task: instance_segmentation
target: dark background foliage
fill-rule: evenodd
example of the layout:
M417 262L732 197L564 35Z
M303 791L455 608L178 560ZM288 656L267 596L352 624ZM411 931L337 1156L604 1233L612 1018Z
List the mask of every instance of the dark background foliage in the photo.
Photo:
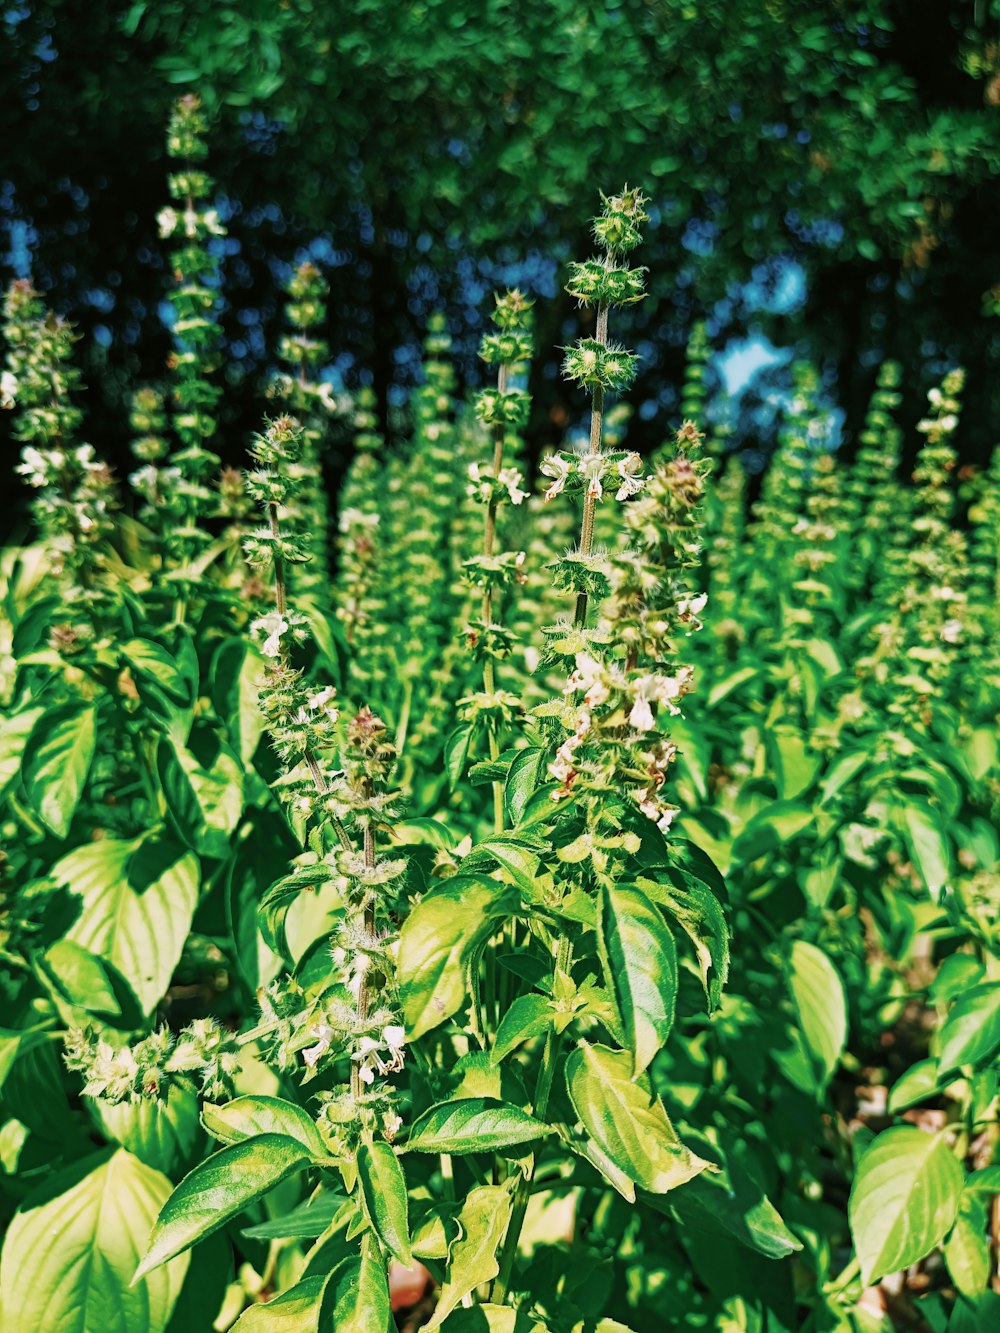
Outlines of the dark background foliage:
M258 383L282 319L276 284L306 247L328 267L333 289L328 340L345 383L373 382L384 415L417 375L419 339L431 309L447 312L463 381L477 380L474 349L491 288L514 279L539 294L533 445L554 437L584 408L558 379L558 350L580 323L558 275L566 257L588 253L584 227L600 189L640 182L655 205L646 250L651 297L631 318L627 339L644 357L633 440L644 447L659 441L678 414L677 389L692 321L705 317L716 349L750 337L815 358L844 417L848 450L880 359L899 358L907 389L924 390L947 364L963 364L970 373L960 445L965 460L984 461L994 441L999 349L994 235L1000 206L1000 4L951 0L741 0L517 3L513 0L285 0L162 0L133 3L26 0L4 11L0 111L0 244L5 278L30 271L53 305L80 324L90 439L121 468L127 467L127 397L133 386L158 379L170 341L158 307L167 280L155 217L166 201L163 138L169 104L180 91L200 90L214 118L211 163L230 230L224 265L230 362L225 453L236 461L262 410ZM737 441L754 448L755 414L736 415Z

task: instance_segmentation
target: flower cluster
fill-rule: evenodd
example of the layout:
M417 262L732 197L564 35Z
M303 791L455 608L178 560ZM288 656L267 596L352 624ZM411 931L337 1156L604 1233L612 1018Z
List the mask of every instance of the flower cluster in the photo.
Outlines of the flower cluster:
M165 1098L172 1084L192 1085L209 1101L223 1100L233 1095L233 1078L242 1070L237 1040L212 1019L198 1019L176 1033L163 1026L132 1045L109 1038L107 1029L72 1028L66 1035L64 1057L68 1068L83 1075L83 1095L114 1104Z
M81 386L80 374L71 361L76 335L70 323L46 311L30 281L20 279L10 286L3 305L7 350L6 393L17 408L13 434L24 446L16 470L36 493L33 502L35 518L67 597L92 603L104 595L95 585L101 550L110 532L117 492L110 469L96 456L93 446L73 441L83 417L74 400Z
M292 270L286 289L289 299L284 308L290 331L280 339L279 356L287 369L276 377L271 391L304 426L301 451L289 472L294 502L286 506L286 527L311 536L313 551L324 554L328 548L330 524L329 504L322 474L321 457L332 414L341 406L330 382L321 378L320 371L329 354L328 343L318 335L326 320L329 285L317 265L307 259ZM295 573L297 590L325 606L329 585L325 560L319 557Z
M258 698L273 745L288 773L280 790L307 829L313 863L301 867L276 885L278 900L286 905L299 890L329 884L337 890L344 906L331 944L334 974L326 991L311 1004L307 1021L300 1016L291 1048L300 1052L308 1077L324 1065L346 1059L350 1067L349 1088L329 1099L323 1113L334 1150L352 1151L361 1132L392 1125L391 1090L379 1080L402 1065L403 1033L396 1016L388 896L405 872L405 861L377 857L377 833L394 815L395 794L390 785L397 754L383 721L366 706L344 721L332 686L311 684L293 660L293 652L309 637L308 620L289 605L285 566L310 559L301 537L286 535L283 521L296 488L295 465L300 457L305 430L293 417L270 422L250 450L257 467L246 478L247 490L266 516L266 526L246 537L244 550L254 567L272 574L274 608L252 622L268 663ZM331 767L327 757L338 749L339 767ZM360 836L360 851L351 839Z
M966 534L951 523L955 507L954 472L957 458L951 439L958 425L964 373L958 369L946 375L940 388L931 389L929 399L932 411L917 427L926 436L912 475L916 486L910 545L906 558L904 580L893 598L895 605L891 627L874 631L892 648L897 648L900 656L891 674L889 710L905 717L924 717L928 703L955 669L966 631L966 580L968 557Z
M221 461L208 445L218 429L217 412L223 389L211 378L219 368L221 343L218 239L226 235L217 210L209 204L215 184L200 165L207 156L207 124L199 97L189 93L175 104L168 127L167 151L178 167L168 178L168 189L175 204L159 214L161 236L172 241L171 266L175 282L167 298L175 313L171 331L175 347L167 362L173 378L171 397L174 430L181 446L171 455L171 485L161 490L162 528L169 553L182 564L193 558L211 538L202 521L217 511L217 500L211 484Z

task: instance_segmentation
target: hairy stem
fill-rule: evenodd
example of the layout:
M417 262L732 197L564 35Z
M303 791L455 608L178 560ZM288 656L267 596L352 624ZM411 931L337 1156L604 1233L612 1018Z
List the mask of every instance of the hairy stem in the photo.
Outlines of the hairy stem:
M497 497L492 495L486 509L484 524L483 555L490 556L493 552L496 531ZM505 423L498 423L494 428L494 453L490 475L495 482L502 470L506 428ZM492 784L495 832L502 832L505 824L503 786L496 780ZM495 671L493 657L485 656L483 664L484 693L492 694L495 688ZM493 614L493 588L488 584L483 590L482 605L482 619L485 626L492 624ZM488 737L491 760L496 761L500 753L499 740L494 727L488 727ZM501 362L498 371L498 390L501 397L506 389L508 367Z
M599 384L593 389L590 431L590 456L600 455L603 433L604 389ZM596 497L589 489L585 496L580 543L580 553L586 557L592 552L596 505ZM608 306L602 302L598 307L595 335L596 341L603 346L607 346ZM582 628L586 623L588 607L588 596L585 591L577 594L574 621L577 628Z

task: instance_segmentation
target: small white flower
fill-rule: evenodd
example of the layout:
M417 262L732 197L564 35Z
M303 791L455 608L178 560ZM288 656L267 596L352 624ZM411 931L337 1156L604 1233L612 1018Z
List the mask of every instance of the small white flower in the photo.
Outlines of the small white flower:
M328 705L336 698L336 690L331 686L327 686L316 693L309 696L307 700L309 708L314 711L321 709L330 712L336 712L336 710L328 709Z
M960 621L956 619L950 619L941 626L940 636L943 641L950 644L955 644L960 641L962 633L962 625Z
M264 641L261 647L261 651L265 656L276 658L280 656L282 651L281 636L289 631L289 622L276 612L272 612L253 621L251 628L255 633L266 633L268 637Z
M542 462L539 469L544 475L555 479L545 492L544 497L545 502L549 502L557 495L562 492L573 469L572 461L560 455L553 455Z
M529 492L521 488L521 475L516 468L511 467L500 471L497 477L498 482L506 488L511 502L515 506L519 505L529 496Z
M209 209L203 214L202 219L203 224L209 233L218 236L225 236L226 230L220 219L217 209Z
M303 1059L310 1068L314 1068L322 1056L330 1047L334 1033L334 1030L325 1023L321 1023L312 1029L312 1035L318 1038L317 1044L303 1051Z
M166 239L171 236L176 229L179 221L178 214L173 208L165 207L157 215L157 220L160 238Z
M320 386L317 395L321 403L326 410L331 413L336 412L338 404L334 394L332 383L325 381Z
M604 471L605 461L602 455L589 455L578 462L578 472L588 482L587 495L589 499L600 500L603 496L602 478Z
M644 484L644 479L637 475L642 467L642 461L639 455L633 452L629 454L619 462L616 469L621 480L621 484L616 494L616 500L622 501L640 492Z
M638 694L629 715L629 722L632 727L639 731L645 732L650 730L656 725L649 700L645 696Z
M0 407L7 409L14 408L18 387L16 378L11 371L3 371L0 375Z
M24 477L28 485L37 488L43 487L48 484L50 464L52 460L51 455L47 456L33 446L26 446L22 451L21 457L22 461L16 466L16 472Z

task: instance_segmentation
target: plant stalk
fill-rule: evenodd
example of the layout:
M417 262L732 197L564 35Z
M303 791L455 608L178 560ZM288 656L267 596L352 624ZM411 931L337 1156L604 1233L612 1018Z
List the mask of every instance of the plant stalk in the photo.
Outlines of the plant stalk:
M600 454L603 434L604 386L598 385L592 390L592 402L589 452L592 457ZM580 543L580 553L586 557L592 552L596 506L596 498L589 490L585 496ZM608 306L603 301L598 307L595 335L595 340L603 346L607 346L608 316ZM588 596L585 591L577 594L574 623L577 628L582 628L586 623L588 607Z
M492 1303L501 1305L506 1303L518 1250L519 1240L530 1198L536 1158L532 1155L516 1188L511 1216L499 1261L499 1271L491 1293ZM550 1028L547 1035L531 1114L542 1120L546 1115L556 1068L558 1041L554 1028ZM558 941L555 969L568 972L572 964L572 941L563 934Z

